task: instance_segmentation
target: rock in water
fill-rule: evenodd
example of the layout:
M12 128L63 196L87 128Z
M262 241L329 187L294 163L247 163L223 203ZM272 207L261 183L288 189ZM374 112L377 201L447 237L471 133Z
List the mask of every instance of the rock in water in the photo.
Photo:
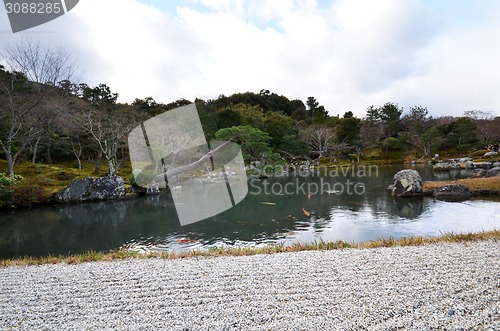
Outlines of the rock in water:
M470 198L472 194L468 187L464 185L460 184L449 184L438 188L434 193L434 196L438 199L457 201L461 201L466 200Z
M124 178L117 176L111 176L109 177L91 178L93 177L73 180L71 184L60 192L56 194L56 200L65 203L98 200L104 200L121 198L125 196Z
M408 197L423 196L422 179L420 175L417 171L413 170L402 170L397 173L393 176L394 183L392 186L392 196L401 197Z
M436 171L442 171L457 170L461 169L461 167L459 163L452 159L447 162L441 162L434 165L433 170Z
M160 189L157 183L153 183L149 185L146 190L146 195L159 195L160 193Z
M487 171L485 175L483 176L488 177L493 177L500 176L500 167L495 167Z
M470 173L469 178L480 178L484 177L487 172L485 169L477 168L478 169L473 169Z

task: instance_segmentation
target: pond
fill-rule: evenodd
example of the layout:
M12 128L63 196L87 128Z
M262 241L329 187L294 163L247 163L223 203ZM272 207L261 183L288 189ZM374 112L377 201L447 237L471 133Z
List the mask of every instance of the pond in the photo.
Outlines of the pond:
M122 247L144 251L182 251L215 247L256 246L272 243L285 244L340 240L351 242L360 242L382 238L410 236L437 236L444 233L475 232L500 228L500 199L474 199L463 202L451 202L439 201L432 198L400 199L391 197L386 189L395 173L402 169L403 165L365 168L360 173L358 168L348 168L333 175L279 177L260 180L254 179L249 182L249 195L235 207L218 215L190 225L181 226L170 194L126 200L68 205L45 206L29 209L0 212L0 258L78 253L89 250L104 251ZM434 174L430 166L417 166L424 180L443 180L455 176L464 176L463 172Z

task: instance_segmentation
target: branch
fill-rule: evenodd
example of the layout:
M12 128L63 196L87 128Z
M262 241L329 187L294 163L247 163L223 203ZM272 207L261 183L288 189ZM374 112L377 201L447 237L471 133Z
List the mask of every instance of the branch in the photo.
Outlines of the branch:
M225 142L216 148L210 151L202 157L196 161L190 164L183 166L170 170L165 173L158 175L153 178L154 182L162 182L165 180L165 176L169 178L181 173L186 172L197 169L202 166L212 158L217 156L223 150L233 141L230 140Z

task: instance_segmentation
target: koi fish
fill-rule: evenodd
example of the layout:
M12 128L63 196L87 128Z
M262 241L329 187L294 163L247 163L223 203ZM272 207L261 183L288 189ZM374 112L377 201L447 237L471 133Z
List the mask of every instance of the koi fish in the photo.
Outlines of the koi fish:
M196 242L196 240L188 238L180 238L176 239L176 242L179 243L191 243Z

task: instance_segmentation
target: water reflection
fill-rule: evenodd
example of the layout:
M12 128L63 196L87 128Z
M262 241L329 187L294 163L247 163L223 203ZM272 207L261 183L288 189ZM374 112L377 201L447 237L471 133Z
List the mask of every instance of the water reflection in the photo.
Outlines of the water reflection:
M359 177L352 173L333 178L317 177L285 177L254 181L246 198L234 208L209 219L183 227L180 226L171 196L167 194L130 200L60 206L49 206L27 210L0 212L0 257L33 256L75 253L90 250L104 251L124 246L143 250L186 250L235 245L240 246L252 246L271 243L311 242L322 240L364 241L384 237L395 237L417 235L438 235L442 232L466 232L499 228L500 204L498 199L492 201L474 200L458 203L451 203L429 199L403 199L391 197L386 190L394 175L401 167L381 167L377 175ZM338 193L338 191L347 181L364 185L364 194ZM279 187L287 184L296 194L277 193L269 195L263 193L265 187ZM418 167L424 179L436 179L430 167ZM326 189L336 187L331 193L309 191L310 188L319 187ZM311 213L311 217L304 216L304 210Z

